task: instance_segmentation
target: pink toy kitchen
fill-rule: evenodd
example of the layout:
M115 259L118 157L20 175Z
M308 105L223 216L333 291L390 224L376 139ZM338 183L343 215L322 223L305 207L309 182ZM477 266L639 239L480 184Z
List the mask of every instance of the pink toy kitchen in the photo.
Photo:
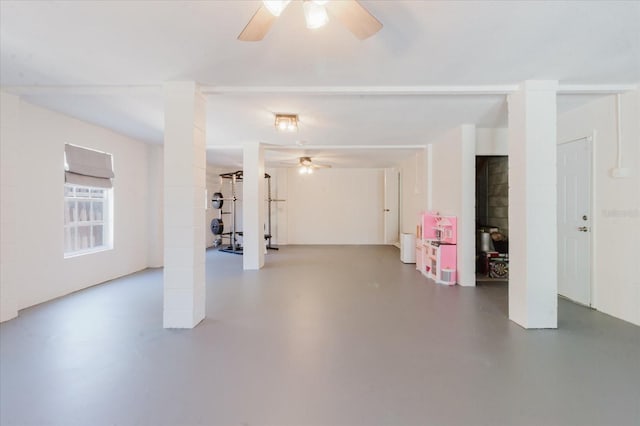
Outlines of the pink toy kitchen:
M441 215L436 212L421 213L417 230L416 247L416 267L422 274L440 284L451 285L456 284L457 276L457 220L455 216L449 216Z

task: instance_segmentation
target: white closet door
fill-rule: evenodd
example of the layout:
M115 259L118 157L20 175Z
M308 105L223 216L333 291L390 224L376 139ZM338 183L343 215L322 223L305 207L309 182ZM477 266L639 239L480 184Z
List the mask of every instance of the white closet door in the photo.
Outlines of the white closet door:
M559 145L557 158L558 198L558 288L559 294L579 303L591 306L591 237L591 143L587 138Z

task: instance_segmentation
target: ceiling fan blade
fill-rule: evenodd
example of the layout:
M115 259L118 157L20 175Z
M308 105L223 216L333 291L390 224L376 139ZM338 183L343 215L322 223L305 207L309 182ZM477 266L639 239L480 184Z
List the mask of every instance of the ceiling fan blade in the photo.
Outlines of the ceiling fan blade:
M354 34L358 39L363 40L371 36L377 32L383 27L382 23L378 20L356 0L348 1L331 1L326 3L325 6L333 16L334 16Z
M327 164L318 164L314 163L310 166L313 168L332 168L332 166Z
M258 41L262 40L271 27L276 18L276 17L268 11L264 5L261 5L242 31L238 36L238 40L245 41Z

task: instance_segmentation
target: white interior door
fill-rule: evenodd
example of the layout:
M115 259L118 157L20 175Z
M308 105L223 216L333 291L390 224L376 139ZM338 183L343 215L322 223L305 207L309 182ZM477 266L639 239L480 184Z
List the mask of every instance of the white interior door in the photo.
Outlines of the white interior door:
M385 169L384 178L384 237L385 244L399 244L399 171L396 169Z
M591 141L585 138L579 140L559 145L557 154L558 202L558 288L559 294L579 303L591 306L591 248L590 244L591 220Z

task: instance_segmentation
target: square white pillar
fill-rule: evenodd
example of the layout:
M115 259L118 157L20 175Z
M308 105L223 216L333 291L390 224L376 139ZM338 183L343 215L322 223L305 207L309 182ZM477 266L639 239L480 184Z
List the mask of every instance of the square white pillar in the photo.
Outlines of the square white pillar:
M21 154L24 150L21 138L21 98L0 91L0 201L0 263L0 323L17 317L18 313L18 306L16 298L16 290L20 288L21 282L19 247L20 230L24 228L21 220L20 205L17 201L21 192L19 184L23 178L21 171L19 167Z
M457 283L462 286L476 286L475 268L476 270L475 213L475 161L476 127L472 124L461 125L460 171L461 175L460 208L460 215L457 222L457 233L458 237L457 246L457 266L458 274Z
M557 328L557 260L556 137L556 101L557 81L527 81L514 93L508 96L509 191L509 259L509 318L525 328Z
M265 241L264 237L265 211L265 184L264 147L259 143L248 143L243 146L243 203L242 207L243 215L243 270L256 270L264 267L265 257Z
M204 202L206 183L206 149L205 145L206 119L206 103L204 97L199 93L195 82L171 82L164 85L165 113L164 160L164 328L194 328L205 316L205 213Z

